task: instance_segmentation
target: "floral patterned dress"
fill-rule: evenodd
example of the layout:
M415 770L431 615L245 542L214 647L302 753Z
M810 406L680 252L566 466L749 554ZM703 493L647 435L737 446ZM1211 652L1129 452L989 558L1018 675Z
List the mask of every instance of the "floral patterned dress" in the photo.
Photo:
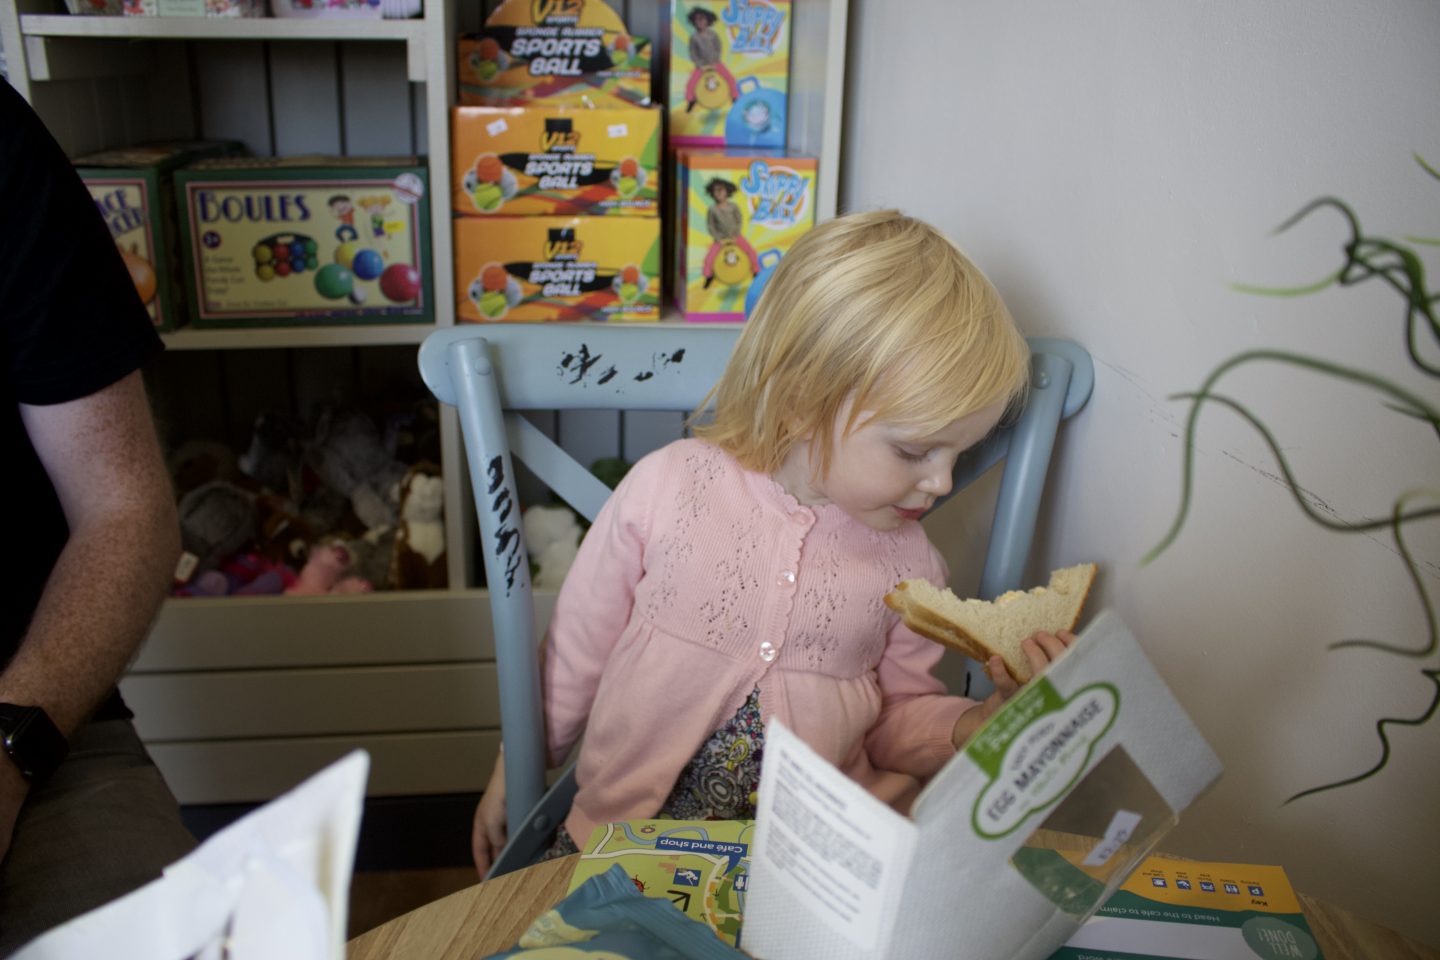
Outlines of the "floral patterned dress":
M702 820L754 819L764 742L764 727L759 704L760 691L757 686L735 714L710 736L679 775L674 787L657 815L658 819ZM558 830L555 840L541 859L548 860L578 852L577 844L563 825Z

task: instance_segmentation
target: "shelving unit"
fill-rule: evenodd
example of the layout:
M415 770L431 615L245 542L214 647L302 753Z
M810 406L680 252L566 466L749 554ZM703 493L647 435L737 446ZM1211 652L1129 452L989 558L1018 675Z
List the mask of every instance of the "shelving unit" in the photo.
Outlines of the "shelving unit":
M403 21L85 17L62 14L56 0L0 0L0 35L12 84L30 101L71 156L147 140L220 137L242 140L256 154L424 155L429 165L436 324L177 331L166 335L168 362L189 372L164 387L185 396L164 398L194 414L222 407L233 421L271 392L285 394L284 376L264 366L276 352L288 353L302 372L346 370L379 353L387 365L434 330L455 323L448 193L450 110L455 101L455 37L479 26L493 1L426 0L423 18ZM148 746L183 803L265 801L355 746L372 752L371 796L471 793L484 785L499 738L488 595L478 582L473 513L454 411L441 409L440 439L445 481L449 589L342 597L282 597L167 600L143 654L121 686ZM816 210L823 221L837 210L847 0L795 0L789 121L792 146L821 158ZM536 417L538 424L581 460L620 455L632 460L681 434L678 415L577 411ZM660 41L668 25L668 3L657 0L610 0L634 33ZM553 596L540 595L537 622L546 623Z

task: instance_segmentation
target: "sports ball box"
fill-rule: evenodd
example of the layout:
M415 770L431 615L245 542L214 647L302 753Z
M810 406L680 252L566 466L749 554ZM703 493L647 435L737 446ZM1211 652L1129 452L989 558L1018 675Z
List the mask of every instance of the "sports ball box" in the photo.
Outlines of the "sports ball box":
M814 224L816 158L773 151L688 149L678 152L675 274L675 302L688 321L743 321L784 254Z
M426 167L411 158L306 157L207 160L176 173L176 189L187 258L186 277L192 323L198 328L366 323L420 323L433 322Z
M203 158L240 152L241 144L230 141L180 141L149 144L100 152L76 158L73 162L115 240L140 297L159 331L175 330L185 319L172 175L177 168Z
M658 321L660 313L660 219L633 217L495 217L487 219L461 218L454 221L457 318L462 321Z
M537 104L525 108L459 107L454 110L452 136L452 211L462 215L613 215L658 217L660 213L660 112L658 108L589 109Z
M507 0L492 12L479 32L460 36L458 54L460 103L472 105L524 105L533 101L600 107L647 106L651 103L651 41L629 34L622 19L602 0Z
M672 0L668 93L667 99L670 140L674 145L737 146L751 148L783 148L786 144L787 104L792 6L790 0Z

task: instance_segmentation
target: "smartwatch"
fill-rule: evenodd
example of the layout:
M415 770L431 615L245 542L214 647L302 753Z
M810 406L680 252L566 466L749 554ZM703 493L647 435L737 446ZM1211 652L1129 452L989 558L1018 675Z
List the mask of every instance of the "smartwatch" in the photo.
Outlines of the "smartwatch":
M49 777L65 758L69 748L68 741L41 707L0 703L0 745L28 782L36 786Z

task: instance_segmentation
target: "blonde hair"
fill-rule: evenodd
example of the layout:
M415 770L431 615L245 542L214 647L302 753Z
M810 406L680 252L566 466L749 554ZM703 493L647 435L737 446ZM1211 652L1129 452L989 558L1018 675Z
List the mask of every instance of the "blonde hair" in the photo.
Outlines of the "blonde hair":
M949 239L928 224L891 210L841 216L810 231L782 258L737 343L722 378L690 420L696 434L727 451L749 470L768 473L777 470L795 443L814 438L821 473L829 468L836 420L847 400L853 400L844 430L850 432L863 411L926 435L998 402L1012 403L1023 395L1029 376L1028 348L999 295L982 273ZM700 413L714 400L715 418L703 423Z

